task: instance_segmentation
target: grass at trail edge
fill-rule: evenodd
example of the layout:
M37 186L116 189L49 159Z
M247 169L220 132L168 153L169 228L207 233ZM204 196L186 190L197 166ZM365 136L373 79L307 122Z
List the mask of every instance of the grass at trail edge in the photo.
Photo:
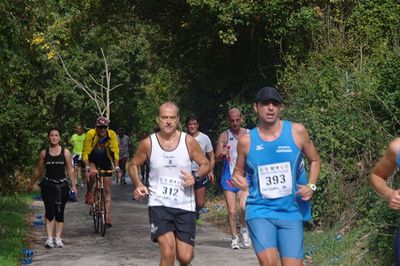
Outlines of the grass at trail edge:
M26 193L14 196L8 196L0 195L0 265L8 266L15 265L19 265L23 257L21 250L27 247L27 238L29 231L27 216L29 213L29 203L32 199L32 194Z

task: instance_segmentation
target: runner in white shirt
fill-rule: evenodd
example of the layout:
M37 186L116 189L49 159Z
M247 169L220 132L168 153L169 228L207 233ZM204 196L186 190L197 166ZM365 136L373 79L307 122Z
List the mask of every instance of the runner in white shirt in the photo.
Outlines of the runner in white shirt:
M122 184L126 184L125 178L126 170L126 164L127 160L129 157L129 146L130 138L124 133L126 133L124 128L119 128L117 132L117 137L119 148L119 165L121 169L121 178L120 183ZM117 184L119 181L117 177L117 179Z
M198 176L206 176L210 171L210 164L202 152L199 144L194 138L176 129L179 121L179 109L174 102L165 102L160 106L156 120L160 130L140 142L136 153L129 166L129 173L135 186L134 197L137 201L149 194L149 218L151 226L151 237L154 242L158 242L161 254L160 265L174 265L175 257L183 265L188 265L194 257L193 247L195 240L195 201L193 192L195 180L191 170L192 159L199 165ZM150 164L149 189L142 184L139 175L139 167L144 164L148 160Z
M197 163L193 162L192 165L192 172L196 178L196 181L194 187L195 191L196 205L196 223L201 225L200 214L200 210L204 207L205 201L206 189L210 183L214 181L214 176L213 171L215 163L214 153L211 141L209 137L203 133L199 131L199 123L198 119L194 114L190 114L186 119L186 124L188 131L188 133L198 141L203 152L208 158L210 162L211 170L206 176L199 176L197 172L198 171L198 167Z

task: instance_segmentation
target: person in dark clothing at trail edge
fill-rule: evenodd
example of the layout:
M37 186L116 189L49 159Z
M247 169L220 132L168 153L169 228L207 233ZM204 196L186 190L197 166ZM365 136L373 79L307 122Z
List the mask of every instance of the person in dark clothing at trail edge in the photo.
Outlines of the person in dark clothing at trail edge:
M67 173L71 181L71 190L73 193L77 193L76 184L76 175L72 163L72 157L70 151L64 148L60 145L61 133L57 128L53 128L48 131L48 137L50 144L50 146L40 152L38 165L31 179L28 191L32 191L36 182L42 174L45 168L45 176L41 181L39 185L41 188L41 194L45 207L45 224L47 239L44 246L48 248L64 246L61 237L64 224L64 211L70 189L65 173Z

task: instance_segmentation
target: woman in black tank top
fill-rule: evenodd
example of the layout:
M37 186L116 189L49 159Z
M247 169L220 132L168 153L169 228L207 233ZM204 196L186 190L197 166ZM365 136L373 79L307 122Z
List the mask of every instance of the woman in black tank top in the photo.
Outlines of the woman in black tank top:
M71 180L71 191L77 192L76 187L76 176L72 164L72 159L70 151L60 146L61 134L59 130L55 128L53 128L48 131L48 138L50 143L49 147L41 151L37 167L32 177L28 190L31 191L34 189L34 185L41 175L45 173L43 178L39 185L41 188L41 194L45 207L45 223L47 239L44 246L50 248L55 247L63 247L61 237L64 221L64 211L70 189L66 176L66 172Z

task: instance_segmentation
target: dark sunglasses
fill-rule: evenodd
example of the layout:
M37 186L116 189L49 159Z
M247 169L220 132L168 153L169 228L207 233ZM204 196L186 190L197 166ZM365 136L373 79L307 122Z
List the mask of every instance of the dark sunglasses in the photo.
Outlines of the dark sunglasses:
M97 128L102 129L106 129L109 127L105 125L99 125L101 126L97 126Z

